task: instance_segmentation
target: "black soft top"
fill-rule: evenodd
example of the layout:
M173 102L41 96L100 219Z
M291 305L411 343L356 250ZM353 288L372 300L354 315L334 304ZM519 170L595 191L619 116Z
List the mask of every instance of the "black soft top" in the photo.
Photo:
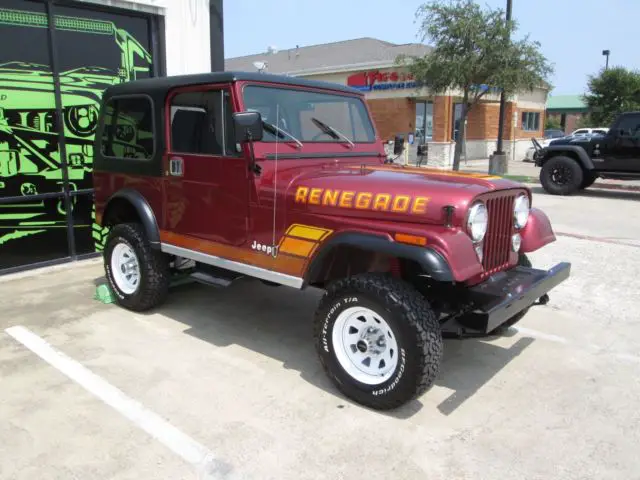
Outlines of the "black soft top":
M218 72L149 78L123 83L108 87L102 97L107 97L144 93L157 100L163 101L168 91L176 87L204 84L229 83L236 81L243 81L266 82L304 87L328 89L358 95L364 95L359 90L335 83L311 80L288 76L262 73L226 71L227 72Z

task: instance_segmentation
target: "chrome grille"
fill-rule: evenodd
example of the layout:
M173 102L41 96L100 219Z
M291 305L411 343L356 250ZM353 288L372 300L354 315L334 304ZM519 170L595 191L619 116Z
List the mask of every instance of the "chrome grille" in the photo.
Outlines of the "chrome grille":
M488 212L488 223L487 230L484 241L483 262L484 272L483 276L488 276L509 266L509 260L511 249L511 237L514 232L513 219L513 213L515 197L514 192L493 194L486 200L486 204Z

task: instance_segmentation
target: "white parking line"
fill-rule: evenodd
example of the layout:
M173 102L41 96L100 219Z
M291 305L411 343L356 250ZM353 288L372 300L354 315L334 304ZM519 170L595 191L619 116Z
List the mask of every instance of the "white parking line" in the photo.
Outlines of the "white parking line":
M566 345L572 345L572 342L563 337L519 326L513 326L511 328L524 335L549 341ZM595 353L600 353L609 354L618 359L634 363L640 364L640 357L625 353L611 352L604 348L594 344L581 345L582 347ZM576 344L575 344L577 346L581 346Z
M521 333L537 338L543 339L557 343L567 344L569 343L567 339L563 337L558 336L541 332L531 329L525 327L515 326L512 328Z
M198 478L210 480L221 478L227 469L223 464L216 460L212 452L195 440L185 434L159 416L106 381L79 363L53 347L44 340L23 326L13 326L4 331L62 373L120 413L183 459L195 467Z

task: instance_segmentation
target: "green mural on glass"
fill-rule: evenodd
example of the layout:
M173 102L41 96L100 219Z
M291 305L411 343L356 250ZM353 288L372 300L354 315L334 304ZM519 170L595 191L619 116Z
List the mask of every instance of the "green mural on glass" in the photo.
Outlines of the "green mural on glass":
M61 191L63 183L60 148L58 135L61 129L65 138L70 190L91 188L91 175L93 160L93 139L97 127L98 111L101 94L107 86L136 79L143 72L148 76L152 61L150 54L130 33L117 27L113 22L87 18L55 15L55 31L67 31L87 34L87 43L95 36L109 36L120 51L120 64L118 70L92 65L59 72L62 99L62 118L58 118L54 97L53 75L49 66L17 59L0 64L0 197L15 197ZM0 247L24 237L42 234L50 228L66 228L66 216L64 201L31 201L0 205ZM43 13L0 8L0 25L41 29L48 28L47 15ZM93 236L96 249L101 251L106 232L93 222ZM100 63L100 51L96 51L96 63ZM6 43L2 48L9 48Z

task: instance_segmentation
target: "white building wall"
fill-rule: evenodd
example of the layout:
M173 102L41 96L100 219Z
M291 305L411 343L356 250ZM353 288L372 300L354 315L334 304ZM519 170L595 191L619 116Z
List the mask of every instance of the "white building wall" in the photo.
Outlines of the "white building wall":
M166 62L167 76L175 75L210 72L211 68L209 0L80 0L89 3L157 14L164 17L165 28Z

